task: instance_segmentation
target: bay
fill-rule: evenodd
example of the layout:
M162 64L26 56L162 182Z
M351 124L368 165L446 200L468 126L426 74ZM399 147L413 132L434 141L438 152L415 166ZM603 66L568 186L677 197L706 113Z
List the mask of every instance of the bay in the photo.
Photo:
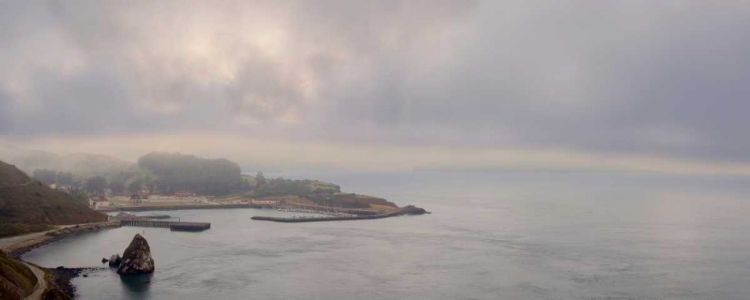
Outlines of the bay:
M112 270L102 270L74 279L80 299L521 299L746 299L750 292L750 235L745 234L750 225L749 179L742 177L705 177L646 174L541 172L426 172L384 173L307 171L273 174L293 178L317 178L338 183L347 191L385 197L401 205L412 204L428 209L433 214L362 221L286 224L249 220L254 215L280 215L284 212L251 209L148 212L169 214L184 221L212 222L211 230L199 233L171 232L167 229L124 227L66 239L27 253L23 258L46 267L101 267L100 258L122 252L136 233L144 234L151 247L157 270L151 277L123 280Z

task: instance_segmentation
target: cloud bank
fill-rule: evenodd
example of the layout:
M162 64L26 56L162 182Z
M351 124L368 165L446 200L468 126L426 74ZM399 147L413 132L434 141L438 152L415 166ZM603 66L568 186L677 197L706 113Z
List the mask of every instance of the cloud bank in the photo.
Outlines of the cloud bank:
M0 137L8 142L58 148L67 152L83 151L82 142L124 141L117 153L129 157L128 147L144 136L182 146L174 151L197 151L223 156L243 154L188 146L184 141L210 136L225 137L213 141L219 150L239 139L247 146L277 141L300 150L321 145L319 158L332 167L369 168L380 166L446 166L430 162L410 163L426 152L458 163L449 167L513 166L505 160L485 158L480 153L503 153L504 157L521 157L530 150L559 158L541 161L549 167L592 168L587 163L606 156L606 169L624 165L635 170L668 169L663 162L711 168L737 173L731 166L750 164L750 138L744 133L750 122L745 113L750 110L750 62L746 54L750 46L750 3L745 2L674 1L576 2L480 1L166 1L118 1L96 2L54 1L19 1L0 3L0 131ZM353 149L391 149L377 163ZM285 160L283 168L308 167L314 162L301 159L298 166ZM273 147L254 156L275 158ZM260 159L229 157L256 165Z

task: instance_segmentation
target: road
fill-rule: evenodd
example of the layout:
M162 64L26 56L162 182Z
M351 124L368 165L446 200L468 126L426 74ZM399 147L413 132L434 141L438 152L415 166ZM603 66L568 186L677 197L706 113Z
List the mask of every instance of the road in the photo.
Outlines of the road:
M4 238L0 238L0 249L4 250L11 246L25 241L30 240L43 235L51 231L59 230L60 229L73 227L79 225L87 225L87 222L82 224L66 225L55 225L56 228L47 231L25 234L23 235ZM92 223L95 224L97 223Z
M47 283L45 279L45 272L40 269L34 266L24 262L25 265L33 272L37 279L37 283L36 283L34 292L25 298L23 300L37 300L42 298L44 292L47 288Z
M52 230L27 234L23 235L4 238L0 238L0 249L4 250L13 245L29 240L33 239L37 237L45 235L47 232L52 231L57 229L52 229Z

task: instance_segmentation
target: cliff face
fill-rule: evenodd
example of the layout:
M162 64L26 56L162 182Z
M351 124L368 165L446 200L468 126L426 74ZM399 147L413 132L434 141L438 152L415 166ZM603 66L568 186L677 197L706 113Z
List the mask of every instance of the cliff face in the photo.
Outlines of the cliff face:
M121 275L153 273L155 268L153 259L152 259L148 242L140 234L136 234L132 241L123 254L120 266L116 272Z

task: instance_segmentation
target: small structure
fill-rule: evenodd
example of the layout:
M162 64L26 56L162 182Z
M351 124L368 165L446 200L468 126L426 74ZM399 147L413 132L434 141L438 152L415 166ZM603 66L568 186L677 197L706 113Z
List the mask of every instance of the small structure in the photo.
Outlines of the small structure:
M104 207L109 207L111 203L110 202L107 198L101 196L97 198L93 198L89 199L89 203L90 207L95 208L93 209Z

